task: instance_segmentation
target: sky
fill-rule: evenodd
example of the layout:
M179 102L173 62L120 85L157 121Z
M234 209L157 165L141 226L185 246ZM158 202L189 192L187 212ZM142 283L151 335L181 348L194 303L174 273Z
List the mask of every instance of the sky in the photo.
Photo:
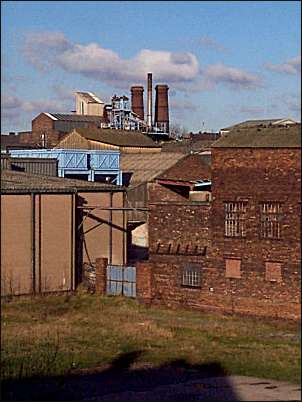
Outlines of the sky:
M248 119L290 118L301 121L301 1L73 1L1 1L1 133L31 130L31 120L42 112L70 113L75 107L74 91L92 91L108 104L114 94L130 96L130 86L137 84L144 85L146 102L147 73L152 71L154 87L157 83L169 84L170 124L192 132L203 131L214 131Z

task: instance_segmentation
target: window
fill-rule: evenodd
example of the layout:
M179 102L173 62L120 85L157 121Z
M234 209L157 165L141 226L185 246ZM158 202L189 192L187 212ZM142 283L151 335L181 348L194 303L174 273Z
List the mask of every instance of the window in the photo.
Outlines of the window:
M268 281L275 282L279 282L282 280L281 269L281 263L275 262L266 262L265 265L265 279Z
M228 278L241 278L241 273L240 269L241 265L241 260L239 259L226 259L225 262L225 269L226 267L225 276Z
M189 264L184 267L182 273L182 286L187 287L201 287L201 268L199 264Z
M246 202L224 202L225 216L225 236L230 237L245 237L246 234L245 229Z
M281 239L281 233L280 229L281 225L281 218L282 208L280 203L274 202L265 202L260 205L261 224L260 233L260 238L275 239Z

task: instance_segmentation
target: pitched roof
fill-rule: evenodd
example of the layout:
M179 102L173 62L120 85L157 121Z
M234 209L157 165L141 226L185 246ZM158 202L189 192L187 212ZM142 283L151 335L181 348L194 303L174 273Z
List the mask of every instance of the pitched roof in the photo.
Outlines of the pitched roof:
M50 117L52 116L53 117L57 120L63 121L80 122L105 122L107 121L104 117L100 116L87 115L73 114L69 114L51 113L47 113Z
M187 155L172 166L166 170L156 177L157 179L161 179L179 181L195 181L207 179L211 178L211 155L208 151L207 153L193 154Z
M181 153L171 152L160 153L141 153L121 154L120 159L120 167L123 172L133 172L130 182L130 186L133 187L151 180L175 164L179 160L185 157L185 155Z
M223 135L220 139L213 143L212 148L217 148L221 147L226 148L301 148L301 124L296 124L286 127L271 127L261 128L257 127L246 129L241 129L233 130Z
M124 189L122 187L113 185L73 179L69 179L49 176L45 176L7 170L1 170L1 193L19 193L42 192L47 192L47 193L87 191L102 191L113 190L120 191Z
M136 131L128 131L105 129L83 128L77 128L73 130L86 139L100 142L123 147L127 146L132 147L141 147L156 148L160 148L161 146L156 144L153 140L146 135L140 132Z
M282 124L289 121L290 121L292 125L298 123L292 119L288 118L280 118L278 119L272 119L252 120L248 120L231 126L221 129L222 131L225 130L231 130L237 128L245 128L259 126L266 126Z

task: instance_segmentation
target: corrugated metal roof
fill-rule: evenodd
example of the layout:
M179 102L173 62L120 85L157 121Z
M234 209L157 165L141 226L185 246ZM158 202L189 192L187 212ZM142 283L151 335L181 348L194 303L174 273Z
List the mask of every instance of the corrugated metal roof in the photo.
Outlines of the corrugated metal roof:
M140 153L136 154L121 154L120 159L120 164L122 172L133 172L130 182L130 186L133 187L143 183L151 180L175 164L179 160L185 157L185 155L181 153L169 152L163 153L148 153L144 154Z
M81 122L105 122L107 121L104 117L100 116L84 115L74 114L70 114L50 113L44 113L46 114L53 117L57 120L62 121Z
M257 127L246 129L239 129L231 131L225 134L211 146L214 148L220 148L218 147L231 148L301 148L301 124L296 124L288 127L277 127L257 128Z
M77 128L73 130L86 139L101 142L108 144L119 146L140 147L156 148L160 148L161 146L156 144L152 139L138 131L128 131L105 129L83 128Z
M69 179L47 176L43 176L21 172L17 172L8 170L1 170L1 193L20 193L43 192L51 193L62 192L94 191L106 191L108 190L123 191L123 187L107 184L92 182L88 182L81 180Z

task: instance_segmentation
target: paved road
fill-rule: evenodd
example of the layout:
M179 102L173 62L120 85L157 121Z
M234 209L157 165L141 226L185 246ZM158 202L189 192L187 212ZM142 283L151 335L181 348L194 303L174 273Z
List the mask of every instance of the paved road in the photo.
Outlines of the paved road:
M128 391L111 393L84 400L89 401L111 402L132 401L151 401L155 402L164 401L258 401L301 401L301 389L299 386L272 380L265 380L252 377L234 376L228 377L215 377L189 381L183 383L162 385L146 391Z

